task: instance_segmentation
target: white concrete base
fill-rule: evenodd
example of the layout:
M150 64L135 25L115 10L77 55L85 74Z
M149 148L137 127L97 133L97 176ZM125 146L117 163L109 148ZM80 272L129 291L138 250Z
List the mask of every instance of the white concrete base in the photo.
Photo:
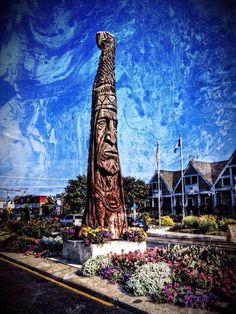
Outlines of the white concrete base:
M117 240L113 240L109 243L101 245L96 244L92 244L88 246L85 246L82 240L67 240L63 242L63 250L62 255L65 259L81 264L83 263L91 257L94 257L99 255L103 255L111 253L121 254L124 253L133 252L137 250L143 252L147 249L146 241L140 242L142 243Z

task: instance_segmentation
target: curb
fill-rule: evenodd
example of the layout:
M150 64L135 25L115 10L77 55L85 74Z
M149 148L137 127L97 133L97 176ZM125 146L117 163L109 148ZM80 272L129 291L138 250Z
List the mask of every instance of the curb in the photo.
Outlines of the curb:
M63 283L73 288L75 288L79 289L84 292L90 294L103 300L111 303L119 307L134 313L143 314L148 314L148 312L139 309L127 303L123 302L111 297L94 290L91 289L79 284L68 281L70 280L65 279L61 279L61 278L57 276L27 264L28 263L23 263L23 262L5 255L4 252L0 252L0 257L4 258L4 259L25 267L29 269L30 270L37 272L42 275L50 277L52 279L56 280L61 283ZM59 262L54 262L57 263L61 263Z
M219 236L205 235L197 234L181 233L169 231L168 233L167 231L161 232L152 232L151 229L148 233L147 231L148 236L155 237L159 237L181 239L197 240L204 241L214 241L226 243L227 241L227 237L225 236Z

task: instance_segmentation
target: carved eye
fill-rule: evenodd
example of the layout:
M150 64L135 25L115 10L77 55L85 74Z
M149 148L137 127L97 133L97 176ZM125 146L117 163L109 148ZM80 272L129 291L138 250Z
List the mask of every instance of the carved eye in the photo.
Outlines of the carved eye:
M97 121L97 125L100 129L101 128L105 127L107 123L106 119L100 119Z
M113 120L113 124L116 129L117 127L118 121L117 120Z

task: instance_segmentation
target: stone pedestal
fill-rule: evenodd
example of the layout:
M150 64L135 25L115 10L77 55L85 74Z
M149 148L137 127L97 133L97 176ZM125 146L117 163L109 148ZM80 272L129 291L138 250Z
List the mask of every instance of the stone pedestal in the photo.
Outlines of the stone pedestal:
M79 240L67 240L63 242L63 251L62 256L66 259L72 261L76 263L82 264L91 257L94 257L100 255L104 255L110 253L122 254L123 253L133 252L137 250L143 252L147 249L146 241L140 242L142 243L117 240L114 240L109 243L103 244L92 244L88 246L84 245L83 241Z

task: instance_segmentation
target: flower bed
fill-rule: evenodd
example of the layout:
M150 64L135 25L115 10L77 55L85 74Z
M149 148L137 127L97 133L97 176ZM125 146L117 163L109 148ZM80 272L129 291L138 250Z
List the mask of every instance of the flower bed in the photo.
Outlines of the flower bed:
M83 227L80 233L81 238L83 241L85 245L96 244L104 244L109 242L112 238L112 233L109 229L100 227L94 229L90 227Z
M26 222L22 221L10 220L0 226L0 228L2 231L0 235L0 245L5 248L13 252L19 252L33 255L37 257L42 256L44 257L49 256L61 255L62 249L62 238L59 236L61 227L59 223L46 220L40 220L32 219Z
M123 252L128 253L126 252L138 250L145 251L146 247L146 242L138 243L140 242L131 242L119 240L114 240L107 243L99 243L97 244L93 243L88 245L82 240L69 240L63 242L63 247L62 254L63 258L80 264L86 262L90 257L95 258L96 256L108 254L112 252L115 253L120 254Z
M152 248L147 250L143 253L136 251L131 253L107 255L96 262L96 258L90 259L86 262L86 269L93 268L93 273L88 273L83 275L90 276L98 275L112 283L119 283L128 291L138 295L146 295L151 297L155 302L164 303L172 303L192 307L202 307L213 302L220 301L236 301L236 256L213 248L204 248L175 246L167 249ZM106 262L102 263L104 257Z
M139 250L143 252L146 248L146 242L144 242L147 236L146 232L141 228L136 227L132 227L128 228L124 235L125 242L123 239L116 240L112 240L112 232L108 229L99 227L94 229L90 227L83 227L78 234L78 236L75 236L72 229L64 230L64 234L63 239L64 239L63 246L62 256L66 259L70 260L76 263L83 263L91 257L93 258L99 255L102 255L110 253L119 253Z
M128 241L135 242L140 242L144 241L147 237L147 233L141 228L137 227L129 227L125 233L124 234L124 239Z
M220 235L222 235L226 236L226 233L229 225L236 224L236 219L230 218L218 218L217 216L211 215L194 216L190 215L191 216L186 216L183 223L176 224L172 227L169 229L172 231L191 233L198 234Z

